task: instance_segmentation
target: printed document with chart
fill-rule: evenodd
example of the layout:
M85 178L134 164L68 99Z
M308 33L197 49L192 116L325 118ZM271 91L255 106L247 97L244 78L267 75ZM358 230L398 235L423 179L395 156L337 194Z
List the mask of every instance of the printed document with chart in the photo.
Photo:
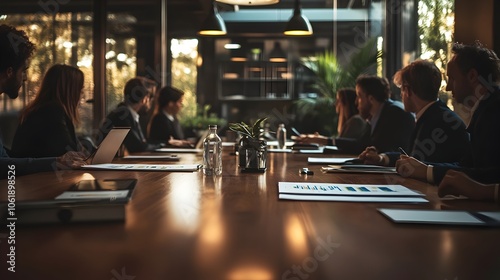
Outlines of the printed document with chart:
M429 202L423 198L423 194L412 190L400 185L382 185L360 184L315 183L306 182L278 182L279 192L279 199L298 200L336 201L365 202L408 202L412 203L419 202Z

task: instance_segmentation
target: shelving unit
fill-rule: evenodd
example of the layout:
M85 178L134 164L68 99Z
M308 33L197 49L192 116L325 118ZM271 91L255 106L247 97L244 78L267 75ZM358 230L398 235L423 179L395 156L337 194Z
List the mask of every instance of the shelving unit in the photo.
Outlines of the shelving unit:
M256 101L261 100L271 101L272 100L289 100L293 99L293 73L291 68L287 62L253 61L221 61L219 65L218 96L219 100L223 101L240 100Z

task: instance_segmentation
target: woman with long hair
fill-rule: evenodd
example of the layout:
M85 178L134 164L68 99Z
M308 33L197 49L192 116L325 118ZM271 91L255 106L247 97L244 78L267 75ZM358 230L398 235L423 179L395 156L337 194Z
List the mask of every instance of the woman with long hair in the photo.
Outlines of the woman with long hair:
M367 121L362 118L359 114L356 103L356 91L351 88L345 88L337 90L336 99L334 103L335 109L338 116L337 133L337 137L330 137L322 135L318 133L307 135L302 135L297 141L300 143L317 143L323 145L335 145L335 139L341 138L344 139L352 139L356 140L365 139L370 136L370 127Z
M79 123L78 107L84 83L84 75L82 71L75 67L67 65L57 64L48 69L44 77L39 91L33 101L28 104L21 114L19 125L15 134L11 151L12 156L19 157L41 157L60 156L69 151L77 151L81 149L75 133L74 125Z
M348 88L337 90L337 94L335 104L335 108L338 115L338 125L337 127L338 137L347 138L352 138L359 139L365 136L368 126L367 122L360 116L356 104L356 93L354 89Z

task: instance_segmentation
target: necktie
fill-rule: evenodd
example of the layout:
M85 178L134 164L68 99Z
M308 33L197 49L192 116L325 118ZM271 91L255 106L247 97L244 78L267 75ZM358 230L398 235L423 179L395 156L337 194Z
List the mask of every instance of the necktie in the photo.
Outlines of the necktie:
M146 140L141 128L140 124L139 123L134 121L134 123L138 132L142 142L146 142Z
M174 138L182 140L183 138L184 140L184 135L181 127L179 122L177 118L174 118L174 126L175 134L176 134Z

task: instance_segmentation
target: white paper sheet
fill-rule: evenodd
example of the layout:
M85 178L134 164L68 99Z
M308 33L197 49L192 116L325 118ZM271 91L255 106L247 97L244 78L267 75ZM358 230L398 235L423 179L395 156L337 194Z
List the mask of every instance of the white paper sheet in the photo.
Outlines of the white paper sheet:
M293 182L278 182L279 193L310 195L325 195L348 196L424 196L424 194L407 188L401 185L383 185L361 184L347 184L325 183L294 182Z
M308 157L308 163L312 163L319 164L317 163L326 164L343 164L350 160L354 160L357 158L348 158L344 157L334 158L322 158L312 157Z
M422 203L429 202L425 199L420 197L379 197L373 196L369 197L363 196L343 196L321 195L306 195L284 194L279 194L279 199L290 200L313 201L326 201L349 202L363 202L386 203Z
M484 225L485 222L475 217L466 211L458 211L436 210L426 210L404 209L394 209L380 208L379 211L387 217L393 221L397 223L414 223L437 224L462 225Z
M166 164L157 165L135 164L100 164L96 165L85 165L81 168L88 169L93 169L116 170L122 170L145 171L165 171L169 172L178 171L196 171L202 166L198 164L186 164L182 165L178 164L174 164L170 165Z
M185 148L160 148L155 150L157 152L177 153L202 153L203 151L203 149Z
M60 195L55 198L56 199L78 199L82 200L95 199L109 199L113 198L115 199L122 198L126 198L129 192L129 190L116 190L112 191L66 191L64 192Z
M347 166L331 166L323 167L320 169L324 172L329 173L362 173L383 174L397 174L396 168L392 167L368 168L364 168L354 167L349 165Z
M173 161L181 159L178 156L174 155L128 155L130 156L125 156L122 158L127 159L143 159L162 160L171 160Z
M282 149L272 148L268 148L267 151L273 153L291 153L292 151L292 149Z

